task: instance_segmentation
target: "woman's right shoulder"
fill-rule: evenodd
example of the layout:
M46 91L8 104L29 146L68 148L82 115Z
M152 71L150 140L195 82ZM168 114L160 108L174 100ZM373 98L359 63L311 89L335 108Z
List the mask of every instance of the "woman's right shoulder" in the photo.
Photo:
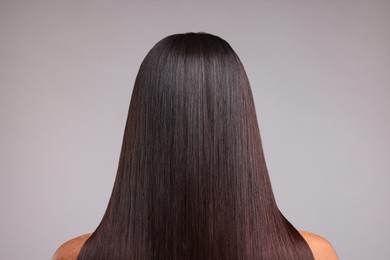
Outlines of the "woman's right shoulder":
M339 259L335 250L328 240L318 235L309 232L303 231L299 231L299 232L303 237L305 239L311 250L315 259L316 260L337 260Z
M57 249L52 258L52 260L77 260L77 258L82 247L86 241L91 235L92 234L84 234L86 235L79 236L68 241L63 244Z

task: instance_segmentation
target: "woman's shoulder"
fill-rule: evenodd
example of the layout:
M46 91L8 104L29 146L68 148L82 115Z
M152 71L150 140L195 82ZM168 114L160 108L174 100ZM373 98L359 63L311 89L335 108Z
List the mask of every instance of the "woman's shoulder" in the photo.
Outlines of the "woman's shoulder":
M310 248L314 256L315 260L337 260L339 259L334 248L333 247L325 238L315 234L304 231L299 231L299 232L303 237L306 241Z
M91 235L92 234L84 234L86 235L79 236L68 241L63 244L57 249L52 258L52 260L76 260L82 247L86 241Z

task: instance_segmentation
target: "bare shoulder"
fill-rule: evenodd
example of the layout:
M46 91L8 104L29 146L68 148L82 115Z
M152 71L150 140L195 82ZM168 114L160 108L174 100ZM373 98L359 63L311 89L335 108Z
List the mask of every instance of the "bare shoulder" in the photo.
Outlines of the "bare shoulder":
M299 231L300 235L301 234L308 244L314 256L315 260L337 260L339 259L334 248L333 247L326 239L318 235L314 234L304 231Z
M87 234L80 236L70 240L61 245L56 251L52 258L52 260L76 260L82 247L86 241L91 235L92 234Z

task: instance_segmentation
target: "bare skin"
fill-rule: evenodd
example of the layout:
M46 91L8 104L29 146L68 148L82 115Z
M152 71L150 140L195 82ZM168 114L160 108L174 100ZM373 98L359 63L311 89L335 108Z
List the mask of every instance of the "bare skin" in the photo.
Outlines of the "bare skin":
M299 231L299 232L306 241L310 248L312 252L315 259L316 260L337 260L339 259L334 248L332 246L326 239L318 235L314 234L304 231Z
M66 242L59 247L55 253L52 258L52 260L77 260L77 258L82 247L86 241L92 234L86 234L81 236L80 236L70 240Z
M320 236L307 232L303 231L299 231L304 238L308 244L314 256L315 260L337 260L339 259L334 249L330 243L324 238ZM78 255L82 247L85 242L92 234L86 234L75 238L68 241L59 247L53 256L51 260L77 260Z

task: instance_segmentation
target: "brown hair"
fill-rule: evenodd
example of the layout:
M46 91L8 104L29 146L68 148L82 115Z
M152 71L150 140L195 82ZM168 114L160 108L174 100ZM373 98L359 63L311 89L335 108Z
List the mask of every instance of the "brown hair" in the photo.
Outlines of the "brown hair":
M157 43L149 52L142 63L136 79L131 99L116 179L107 210L99 226L82 248L78 259L257 259L295 259L299 260L314 259L309 247L301 235L281 214L275 202L265 162L250 84L240 60L228 43L219 37L203 33L188 33L169 36Z

